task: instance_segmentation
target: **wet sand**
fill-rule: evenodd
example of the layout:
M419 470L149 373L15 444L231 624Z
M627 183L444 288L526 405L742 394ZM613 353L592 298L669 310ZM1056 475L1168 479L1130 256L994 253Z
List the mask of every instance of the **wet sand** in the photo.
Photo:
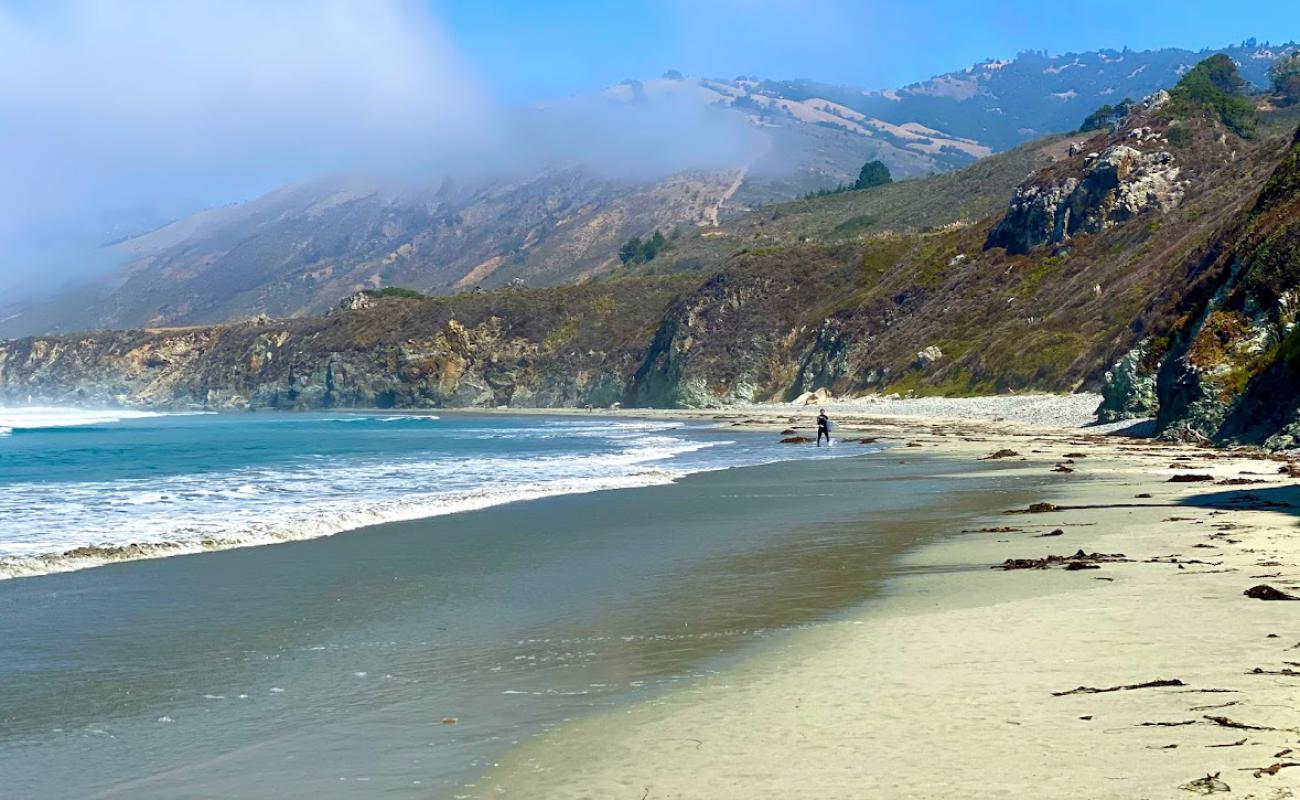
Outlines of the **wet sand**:
M1262 456L996 423L841 417L842 431L888 437L900 447L1010 471L1023 477L1050 476L1033 501L1055 505L1033 514L976 513L949 534L903 556L904 570L887 577L878 597L843 618L783 635L755 656L654 700L580 719L516 748L480 781L473 797L620 798L914 798L961 797L1171 798L1230 791L1229 797L1282 799L1300 795L1300 603L1254 599L1242 593L1260 584L1300 596L1300 482L1277 471L1282 462ZM1007 560L1068 556L1079 550L1113 556L1085 568L995 569ZM789 423L751 409L718 415L749 427ZM1209 479L1170 483L1175 475L1202 475ZM1000 449L1017 455L977 462Z
M0 769L7 793L24 798L333 797L455 797L510 749L572 719L657 701L682 684L709 679L790 632L835 619L877 596L902 553L946 535L971 513L1031 498L1050 475L1012 475L1004 466L952 461L933 454L893 451L843 459L799 461L694 475L672 485L558 497L286 544L134 562L0 583Z

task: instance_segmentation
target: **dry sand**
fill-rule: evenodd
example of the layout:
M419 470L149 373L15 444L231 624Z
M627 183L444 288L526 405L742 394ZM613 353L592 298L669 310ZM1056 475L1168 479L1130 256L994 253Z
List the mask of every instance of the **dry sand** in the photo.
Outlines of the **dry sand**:
M956 458L974 459L1005 448L1019 453L993 462L998 469L1040 475L1079 453L1040 499L1068 509L971 519L967 531L906 556L907 571L891 582L886 595L850 617L792 633L734 668L655 701L578 720L518 747L464 797L690 799L761 798L1163 798L1222 791L1229 798L1300 797L1300 602L1269 602L1242 595L1260 583L1300 595L1299 482L1280 473L1277 459L999 421L937 422L926 418L853 420L846 406L832 405L846 438L853 429ZM1094 569L990 569L1006 560L1069 554L1080 550L1125 556ZM792 409L726 411L721 424L787 425ZM1183 473L1262 482L1250 485L1168 481ZM1161 680L1181 685L1055 695L1079 687L1107 689Z

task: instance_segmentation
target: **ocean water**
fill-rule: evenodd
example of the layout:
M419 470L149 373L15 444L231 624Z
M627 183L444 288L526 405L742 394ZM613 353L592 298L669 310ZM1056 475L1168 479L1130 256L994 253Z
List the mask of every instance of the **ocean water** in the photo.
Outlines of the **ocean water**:
M577 717L656 699L808 624L833 624L883 590L903 551L960 530L972 511L1020 506L1036 498L1033 486L999 476L997 462L954 462L917 453L846 445L830 451L778 445L771 434L627 419L447 415L440 419L344 414L85 418L48 415L39 427L6 412L11 433L0 441L1 533L13 563L65 566L67 545L109 550L148 540L174 551L212 541L281 544L121 562L0 581L0 796L29 800L225 798L462 798L492 796L491 765L510 750ZM361 523L404 518L342 535L316 535Z
M0 411L0 579L78 569L118 560L155 557L314 538L385 522L423 518L547 496L659 484L696 472L818 455L826 458L843 452L776 445L773 437L670 422L589 417L453 416L330 413L216 415L25 408Z

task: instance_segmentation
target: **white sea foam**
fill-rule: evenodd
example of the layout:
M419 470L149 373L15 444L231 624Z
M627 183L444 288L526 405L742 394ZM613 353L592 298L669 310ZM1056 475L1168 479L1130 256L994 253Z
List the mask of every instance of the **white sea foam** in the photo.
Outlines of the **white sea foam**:
M444 445L440 454L380 453L342 458L311 452L286 462L214 471L99 480L10 482L0 492L0 579L80 569L117 561L152 558L321 537L378 524L426 518L551 496L665 484L689 473L778 460L791 450L733 448L734 441L697 438L677 429L681 425L656 421L559 421L521 426L459 425L444 434L439 430L423 433ZM530 440L501 453L501 444L490 455L473 441L494 437ZM308 418L307 424L349 420L426 420L430 417L380 417ZM86 425L87 415L37 418ZM572 446L556 445L554 438L574 440ZM285 422L301 423L305 418L285 416Z
M547 457L465 457L361 459L339 463L329 460L203 473L57 484L35 481L6 485L0 503L7 529L0 538L0 578L78 569L119 560L149 558L318 537L377 524L463 512L526 499L669 482L682 471L655 466L709 444L659 435L660 425L606 426L606 435L628 443L616 452L588 455L577 452ZM106 421L110 415L29 415L26 424L47 426L52 422L83 425L89 420ZM588 433L570 428L571 436Z
M0 407L0 433L9 433L15 430L33 430L115 423L126 420L150 418L180 414L200 414L206 412L155 412L121 409L105 409L101 410L36 406Z

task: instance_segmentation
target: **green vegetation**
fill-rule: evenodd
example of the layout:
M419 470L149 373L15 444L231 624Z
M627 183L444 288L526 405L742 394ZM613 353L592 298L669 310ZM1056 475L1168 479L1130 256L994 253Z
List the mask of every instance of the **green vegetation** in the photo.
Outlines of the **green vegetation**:
M850 238L867 232L878 223L878 218L874 215L857 215L840 223L830 230L831 238Z
M1257 209L1262 210L1270 209L1285 203L1292 202L1300 193L1300 128L1297 128L1292 145L1281 163L1269 180L1260 196Z
M669 240L657 229L652 236L644 240L639 237L634 237L624 244L619 251L619 258L622 264L643 264L654 260L658 255L671 247Z
M861 169L853 188L857 190L861 190L889 184L893 182L891 174L887 166L879 160L874 160L866 163Z
M1185 147L1192 143L1192 138L1191 133L1186 126L1173 124L1167 129L1166 136L1170 144L1176 147Z
M864 164L859 173L857 180L852 184L841 184L832 188L824 188L805 194L801 199L806 200L836 195L852 191L859 191L886 185L893 183L892 176L887 166L879 160L873 160Z
M578 319L574 317L569 317L557 327L548 333L543 339L542 346L546 352L553 353L573 341L578 332Z
M1105 104L1085 118L1079 129L1080 133L1107 129L1112 127L1126 117L1135 103L1131 98L1126 98L1116 105Z
M1171 92L1170 113L1176 116L1188 116L1207 111L1211 112L1218 121L1243 138L1250 138L1255 135L1259 116L1254 103L1248 96L1248 84L1241 76L1234 62L1227 55L1217 54L1203 61L1191 69Z
M1274 92L1284 104L1293 104L1300 101L1300 50L1274 63L1270 70L1271 87Z
M853 186L849 184L839 184L838 186L827 188L821 188L803 195L800 200L809 200L837 195L853 190Z
M425 299L426 295L415 290L399 287L383 287L385 288L363 290L364 295L374 298L420 299Z

